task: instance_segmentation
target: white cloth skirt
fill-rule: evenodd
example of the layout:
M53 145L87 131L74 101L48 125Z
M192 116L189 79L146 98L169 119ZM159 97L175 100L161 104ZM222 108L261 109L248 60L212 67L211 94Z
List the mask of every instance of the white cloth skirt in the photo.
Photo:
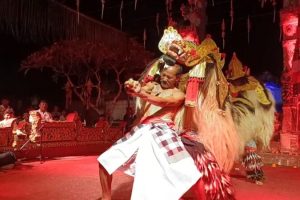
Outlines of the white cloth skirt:
M170 128L164 123L152 124L142 125L132 128L134 129L121 139L116 142L112 147L98 157L98 160L111 175L115 170L120 170L135 177L133 187L131 198L133 200L177 200L194 184L203 176L198 170L193 160L184 147L180 139L174 130Z

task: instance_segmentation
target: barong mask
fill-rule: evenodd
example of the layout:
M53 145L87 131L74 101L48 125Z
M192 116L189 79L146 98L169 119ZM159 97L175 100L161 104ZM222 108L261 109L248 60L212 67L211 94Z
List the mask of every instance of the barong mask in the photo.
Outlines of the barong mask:
M146 82L155 80L155 77L159 76L161 70L169 65L173 65L176 63L187 69L188 72L182 75L179 84L179 89L183 90L186 94L185 106L195 107L197 103L198 94L204 81L206 68L207 66L212 64L217 67L218 87L218 97L219 107L223 109L225 100L228 94L228 84L225 77L222 72L222 70L225 61L217 46L209 35L199 46L194 43L183 39L174 27L168 27L165 31L159 43L158 48L164 55L152 63L147 69L142 82Z

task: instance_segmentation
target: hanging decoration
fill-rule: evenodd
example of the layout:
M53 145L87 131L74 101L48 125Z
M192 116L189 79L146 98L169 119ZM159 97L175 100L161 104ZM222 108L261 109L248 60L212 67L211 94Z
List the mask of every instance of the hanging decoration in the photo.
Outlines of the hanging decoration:
M146 43L147 37L146 28L144 28L143 37L144 49L146 49Z
M273 12L273 23L275 23L276 19L276 0L272 0Z
M293 65L293 59L295 55L295 51L297 40L298 39L291 39L293 40L288 40L284 41L283 46L284 60L285 69L289 71L290 70L292 69Z
M264 8L265 3L269 0L259 0L261 3L261 8ZM276 5L276 0L271 0L269 1L273 4L272 5L275 3Z
M122 15L123 11L122 13L124 5L124 4L123 0L122 0L120 5L120 9L119 13L120 17L120 28L122 31L123 24L123 20Z
M165 0L165 4L168 21L170 19L169 8L169 0Z
M109 37L106 33L107 29L105 25L82 14L82 10L83 0L80 1L80 34L78 34L78 30L76 4L76 0L72 0L75 9L70 9L63 4L57 1L49 1L49 6L45 6L44 2L33 0L23 1L0 0L0 14L1 28L4 33L12 35L17 41L28 43L46 44L63 40L73 40L77 38L80 40L88 40L92 42L97 42L101 41L104 44L113 48L117 45L119 50L124 49L128 49L127 45L128 41L123 32L118 32L113 29L110 30L114 32L115 37L108 40ZM100 0L97 0L98 4L97 8L99 17L100 19ZM22 23L22 26L17 25ZM3 9L5 8L11 8L9 9Z
M247 24L248 38L248 45L250 42L250 34L251 24L249 14L247 20Z
M156 16L156 24L157 34L159 37L160 32L159 25L159 13L157 13Z
M276 0L270 0L271 5L272 3L273 9L273 23L275 23L276 19L276 4L277 4ZM260 0L261 4L261 8L263 8L265 4L267 1L268 0Z
M261 8L263 8L267 0L260 0L261 2Z
M172 19L172 8L173 0L165 0L166 8L166 10L167 16L169 20Z
M77 22L79 25L80 13L80 0L76 0L76 4L77 18Z
M284 63L285 69L289 70L291 69L293 65L292 66L293 59L295 55L295 51L297 43L297 37L299 24L299 18L298 14L294 13L289 13L282 16L282 31L284 41L283 43ZM289 39L284 39L287 38Z
M279 42L283 41L282 40L282 29L280 29L279 38Z
M134 7L135 12L136 11L137 5L137 0L135 0Z
M233 2L233 0L231 0L230 9L230 13L231 23L230 28L231 32L233 28L233 23L234 17L233 19L234 15Z
M221 35L222 39L222 45L224 51L225 45L225 30L226 30L225 26L225 22L224 18L223 18L221 26L221 31L222 31Z
M104 12L105 4L105 0L101 0L101 20L103 20Z
M212 0L212 5L214 8L215 3L214 0Z

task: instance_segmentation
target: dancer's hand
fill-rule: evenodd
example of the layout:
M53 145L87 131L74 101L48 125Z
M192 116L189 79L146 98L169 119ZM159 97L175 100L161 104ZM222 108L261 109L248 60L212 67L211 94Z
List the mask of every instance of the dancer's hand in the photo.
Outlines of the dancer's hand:
M141 90L141 84L139 82L132 79L130 79L124 83L127 94L128 93L134 96L136 96Z

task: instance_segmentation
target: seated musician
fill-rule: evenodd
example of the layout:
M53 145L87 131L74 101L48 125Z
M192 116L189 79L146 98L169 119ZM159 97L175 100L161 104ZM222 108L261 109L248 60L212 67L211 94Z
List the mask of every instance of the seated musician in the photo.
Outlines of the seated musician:
M4 119L0 121L0 128L4 128L11 127L13 122L16 118L14 117L14 113L12 109L6 109L3 116L4 116Z
M30 136L31 134L32 125L31 124L29 121L29 112L28 114L27 112L23 114L22 119L14 121L16 122L12 124L13 130L13 142L12 147L15 148L17 147L20 139L24 139Z
M0 110L0 120L3 120L4 118L4 114L6 110L10 110L15 111L11 108L10 103L10 102L7 98L3 98L1 101Z
M47 111L48 107L48 105L46 101L45 100L41 100L39 105L39 109L35 111L37 111L40 114L41 120L42 123L47 122L52 122L54 121L51 114Z

